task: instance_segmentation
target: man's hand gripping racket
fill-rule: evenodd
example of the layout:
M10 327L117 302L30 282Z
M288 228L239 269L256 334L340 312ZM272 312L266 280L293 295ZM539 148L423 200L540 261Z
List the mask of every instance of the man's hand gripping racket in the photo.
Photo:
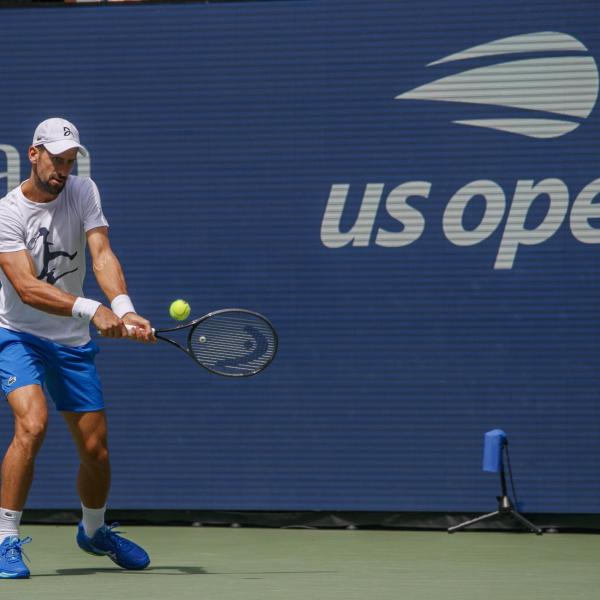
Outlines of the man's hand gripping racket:
M265 369L275 357L278 347L278 337L272 324L263 316L258 313L238 308L231 308L216 311L187 323L171 328L152 330L156 338L177 347L200 365L212 373L230 377L245 377L254 375ZM162 334L173 332L187 331L187 342L185 347L173 339ZM133 334L136 326L126 325L129 332Z

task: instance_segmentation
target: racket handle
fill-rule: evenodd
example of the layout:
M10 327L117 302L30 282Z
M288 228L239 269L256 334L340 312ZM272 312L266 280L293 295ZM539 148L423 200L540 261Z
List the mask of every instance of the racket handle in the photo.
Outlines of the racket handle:
M128 324L125 325L129 334L131 335L136 328L136 326ZM152 328L152 334L154 335L156 330L154 329L156 328Z

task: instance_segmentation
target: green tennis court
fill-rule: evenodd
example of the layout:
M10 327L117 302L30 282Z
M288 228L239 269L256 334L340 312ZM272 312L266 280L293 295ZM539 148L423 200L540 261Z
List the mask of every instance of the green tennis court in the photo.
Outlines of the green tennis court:
M0 597L52 600L87 597L103 600L146 600L157 598L220 600L305 600L309 598L333 600L398 599L492 600L509 597L515 600L597 600L600 587L600 536L583 534L547 534L541 537L529 534L465 532L449 535L445 532L264 529L207 527L123 527L131 538L148 548L152 557L152 565L143 572L123 572L108 559L92 557L81 552L74 544L74 526L24 526L22 533L33 536L33 543L24 547L31 560L32 579L20 581L1 581Z

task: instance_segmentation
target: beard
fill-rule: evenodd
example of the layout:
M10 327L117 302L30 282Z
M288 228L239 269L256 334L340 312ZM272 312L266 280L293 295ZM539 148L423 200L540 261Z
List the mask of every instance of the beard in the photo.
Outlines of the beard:
M49 179L45 181L39 175L35 167L33 170L35 182L36 186L41 189L45 192L54 196L57 196L63 190L66 183L66 178L63 182L56 184L52 184Z

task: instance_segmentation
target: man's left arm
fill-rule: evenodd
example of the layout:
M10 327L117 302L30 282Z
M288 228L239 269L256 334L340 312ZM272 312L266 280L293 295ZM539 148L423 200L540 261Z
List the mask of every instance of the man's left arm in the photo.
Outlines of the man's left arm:
M108 234L108 227L101 226L88 230L86 234L88 247L91 255L94 274L100 287L111 304L111 309L125 324L136 326L131 336L140 341L155 341L150 322L136 313L128 296L125 277L120 262L112 250Z

